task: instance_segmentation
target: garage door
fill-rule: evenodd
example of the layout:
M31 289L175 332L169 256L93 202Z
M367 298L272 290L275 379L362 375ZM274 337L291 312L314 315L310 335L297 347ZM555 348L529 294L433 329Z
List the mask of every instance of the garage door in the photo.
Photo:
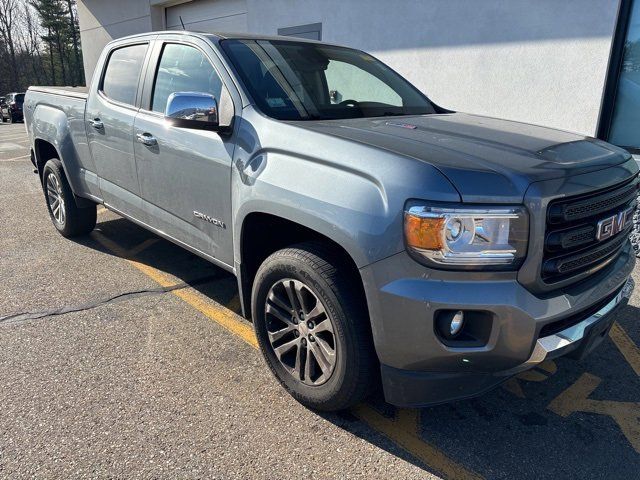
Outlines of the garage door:
M166 9L166 25L169 30L181 30L184 23L184 29L207 32L244 32L248 31L247 20L247 9L246 0L199 0L170 7Z

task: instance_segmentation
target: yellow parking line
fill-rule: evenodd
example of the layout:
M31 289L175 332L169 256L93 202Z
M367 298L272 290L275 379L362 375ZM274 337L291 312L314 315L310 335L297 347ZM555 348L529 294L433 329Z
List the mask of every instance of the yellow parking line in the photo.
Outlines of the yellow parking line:
M640 376L640 349L633 341L621 326L615 321L610 331L610 336L613 341L637 375Z
M353 408L352 412L366 424L373 429L381 433L426 465L435 469L449 478L464 480L475 480L484 478L456 463L433 445L421 439L419 433L419 415L417 410L402 409L398 411L398 418L391 420L386 418L364 403ZM258 345L253 328L232 311L191 289L181 289L170 292L253 347L257 349ZM131 250L126 251L98 231L93 234L99 243L128 262L133 266L163 287L170 287L177 282L169 275L132 258L131 251L139 252L148 240Z
M231 311L220 305L211 301L206 301L197 293L193 291L180 289L170 292L175 295L211 319L239 337L254 348L258 347L257 341L252 327L240 317ZM150 266L137 261L132 258L131 251L127 252L99 232L95 232L94 235L97 241L105 247L124 259L140 271L162 286L169 287L177 283L171 276ZM141 250L140 245L132 250L139 254ZM148 239L142 245L149 246Z
M127 252L129 258L134 258L145 250L159 241L159 238L148 238L137 246L131 249Z
M372 428L382 433L394 442L420 460L426 465L436 470L447 478L459 480L476 480L484 478L477 474L467 469L454 461L434 446L420 437L419 426L419 411L415 409L399 409L395 419L388 419L366 404L360 404L352 409L353 413Z
M583 412L610 416L618 425L629 442L636 451L640 454L640 403L630 402L622 402L606 400L596 400L588 397L600 386L602 379L589 373L583 373L576 382L559 395L548 405L548 409L565 418L576 412Z
M0 162L11 162L15 161L22 160L29 157L31 155L27 154L21 156L8 159L0 159Z

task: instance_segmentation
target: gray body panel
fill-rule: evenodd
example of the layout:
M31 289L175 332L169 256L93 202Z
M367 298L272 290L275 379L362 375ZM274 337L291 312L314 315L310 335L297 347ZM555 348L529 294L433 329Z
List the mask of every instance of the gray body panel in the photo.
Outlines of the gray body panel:
M75 195L95 200L241 277L243 270L242 229L252 214L268 214L294 222L327 237L343 247L359 269L365 289L376 351L382 365L386 397L396 404L432 403L479 393L527 360L543 325L587 309L623 285L635 260L628 246L607 268L549 286L539 280L547 204L554 199L591 192L629 179L638 173L638 166L625 151L595 139L537 126L459 113L329 121L277 121L260 113L217 45L222 37L181 32L169 32L118 40L106 46L88 93L55 89L29 89L25 103L26 124L35 150L36 142L47 142L56 147ZM435 202L508 204L525 205L530 215L529 253L518 272L469 272L436 270L417 263L406 254L403 236L403 214L406 202L413 199ZM161 115L148 111L156 60L163 41L190 43L204 51L226 85L231 101L226 107L233 110L233 128L224 134L166 126ZM109 49L132 42L150 42L135 106L116 105L96 90ZM481 348L451 350L435 338L433 318L437 308L459 309L467 307L491 311L496 318L488 344ZM441 385L442 377L452 374L454 388L438 393L404 392L414 377L419 388ZM151 147L134 141L138 133L151 133L159 142ZM101 119L104 129L91 128L86 121ZM195 211L218 222L204 221Z
M311 122L296 122L302 128L323 133L328 136L348 139L422 161L435 166L448 177L459 191L465 203L521 203L528 186L532 183L557 178L565 178L606 168L623 162L630 157L624 150L601 141L567 132L528 124L460 113L435 115Z

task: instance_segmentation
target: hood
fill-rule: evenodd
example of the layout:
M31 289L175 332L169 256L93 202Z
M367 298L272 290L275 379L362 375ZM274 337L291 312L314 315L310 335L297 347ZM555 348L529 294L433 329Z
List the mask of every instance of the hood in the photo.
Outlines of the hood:
M434 114L435 115L293 122L299 127L342 138L389 151L430 164L442 172L452 182L465 202L521 202L530 183L577 175L599 170L622 163L630 157L626 151L596 139L553 129L511 121L460 113Z

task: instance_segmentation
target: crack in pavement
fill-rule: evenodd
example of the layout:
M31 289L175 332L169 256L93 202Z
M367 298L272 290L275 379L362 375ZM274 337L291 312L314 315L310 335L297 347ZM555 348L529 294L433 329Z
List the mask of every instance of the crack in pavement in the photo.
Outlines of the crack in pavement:
M171 292L208 283L214 280L218 279L219 275L210 275L188 282L183 282L170 286L124 292L113 296L82 304L73 306L65 306L55 309L44 310L36 312L21 312L0 316L0 324L14 324L70 313L90 310L108 304L153 295L160 295Z

